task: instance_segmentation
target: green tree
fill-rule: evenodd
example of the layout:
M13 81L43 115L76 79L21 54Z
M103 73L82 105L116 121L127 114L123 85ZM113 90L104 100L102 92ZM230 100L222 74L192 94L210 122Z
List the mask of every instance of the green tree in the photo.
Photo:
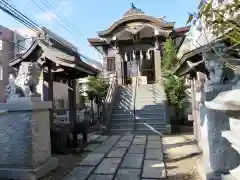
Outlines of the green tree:
M178 120L182 121L183 119L184 108L186 108L188 103L187 98L185 91L188 88L185 84L184 79L178 77L172 74L171 71L177 64L178 63L177 56L176 46L173 40L169 38L164 44L164 49L162 63L163 78L165 87L165 89L169 104L175 107L177 115L180 119Z
M223 35L227 36L231 40L233 44L239 44L240 42L240 1L238 0L234 0L231 2L227 3L223 0L201 0L197 13L190 13L187 23L191 23L196 24L197 21L201 19L205 21L206 25L206 27L211 29L211 32L217 36L225 34ZM214 3L218 1L219 5L218 7L214 7ZM230 32L228 33L225 32Z
M90 76L88 77L88 81L87 83L88 89L87 93L89 97L90 100L92 100L96 99L97 101L97 103L101 103L101 102L106 95L108 90L108 84L106 82L99 78L94 76Z
M88 79L87 83L88 89L86 93L88 94L88 98L91 100L91 116L92 120L94 120L93 105L94 99L97 104L97 113L99 116L99 109L103 99L106 97L109 85L104 81L98 77L94 76L89 76Z
M184 91L188 88L187 87L185 84L184 79L178 77L171 74L166 74L167 77L164 82L165 87L168 100L170 105L174 106L178 111L177 112L180 119L182 119L183 111L187 106L188 105L188 101L186 97L186 92Z
M176 46L175 47L175 42L170 38L168 38L164 43L164 49L162 65L163 66L163 70L171 70L174 66L175 68L175 66L177 62L177 56L176 58L177 53Z

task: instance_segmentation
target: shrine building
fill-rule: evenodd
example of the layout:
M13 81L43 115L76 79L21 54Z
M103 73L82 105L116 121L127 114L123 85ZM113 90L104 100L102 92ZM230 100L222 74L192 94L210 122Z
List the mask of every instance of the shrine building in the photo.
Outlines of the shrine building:
M121 19L117 20L109 27L105 30L98 32L98 38L89 38L88 40L91 45L99 51L103 59L103 74L106 79L117 74L118 83L123 85L132 84L132 79L137 76L140 77L142 84L152 84L160 79L161 69L161 63L160 63L163 53L163 44L167 37L171 37L175 42L177 47L179 47L185 38L185 34L189 31L189 27L175 28L175 22L168 22L161 18L151 16L146 14L141 10L132 5L132 6L129 10L125 12Z

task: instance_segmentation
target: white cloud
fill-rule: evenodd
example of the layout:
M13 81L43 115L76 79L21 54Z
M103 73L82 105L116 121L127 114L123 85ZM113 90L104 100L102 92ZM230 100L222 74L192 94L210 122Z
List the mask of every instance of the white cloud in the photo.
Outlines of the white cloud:
M56 19L57 17L56 13L51 11L49 11L35 15L38 16L36 18L42 21L52 21Z
M67 18L74 12L74 8L73 7L69 1L62 1L60 2L59 2L57 6L56 5L54 9L51 9L42 13L38 14L37 13L35 18L39 21L46 23L47 22L52 22L56 20L58 17L60 13L63 17ZM46 9L46 7L43 8ZM54 6L53 4L52 6Z

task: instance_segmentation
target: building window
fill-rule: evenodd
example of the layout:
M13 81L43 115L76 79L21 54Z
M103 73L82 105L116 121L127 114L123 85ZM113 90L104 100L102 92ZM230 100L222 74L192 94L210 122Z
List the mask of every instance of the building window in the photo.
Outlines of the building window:
M115 71L115 58L111 57L112 58L107 58L107 71L111 72Z

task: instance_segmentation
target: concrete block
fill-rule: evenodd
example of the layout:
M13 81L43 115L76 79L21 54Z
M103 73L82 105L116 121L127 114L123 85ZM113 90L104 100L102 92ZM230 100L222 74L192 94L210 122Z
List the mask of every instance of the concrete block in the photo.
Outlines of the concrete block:
M139 169L119 169L116 176L114 180L140 180L140 176L141 170Z
M103 158L105 154L106 153L91 153L81 161L78 165L83 166L96 166Z
M96 174L110 174L110 175L115 173L118 167L121 160L121 158L104 158L103 160L94 172Z
M144 160L144 164L142 176L144 178L155 178L157 179L166 178L166 174L165 167L164 163L162 161L150 160Z
M85 167L79 166L75 168L68 174L68 175L63 178L63 180L84 180L89 176L92 171L93 171L94 167Z
M115 158L113 157L118 158L122 158L126 152L127 149L125 148L114 148L108 153L107 157L108 157Z
M141 168L142 163L143 159L143 154L127 154L124 158L122 164L121 163L121 168Z

